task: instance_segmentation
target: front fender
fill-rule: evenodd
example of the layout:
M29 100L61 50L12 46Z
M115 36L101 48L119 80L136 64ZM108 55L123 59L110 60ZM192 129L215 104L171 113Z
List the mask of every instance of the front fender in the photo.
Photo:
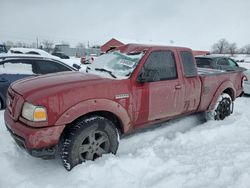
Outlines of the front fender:
M114 114L119 118L122 123L123 128L124 132L126 132L130 129L131 125L131 119L129 115L123 106L118 103L111 100L105 99L91 99L89 100L83 101L73 106L62 114L56 122L55 125L63 125L68 124L72 122L78 118L88 113L94 112L97 111L106 111L110 112Z
M231 92L230 96L231 96L233 101L235 100L236 96L236 89L235 89L233 84L232 82L228 80L228 81L223 82L216 91L209 105L208 110L210 110L214 109L214 108L219 97L223 92L224 91L227 89L229 89Z

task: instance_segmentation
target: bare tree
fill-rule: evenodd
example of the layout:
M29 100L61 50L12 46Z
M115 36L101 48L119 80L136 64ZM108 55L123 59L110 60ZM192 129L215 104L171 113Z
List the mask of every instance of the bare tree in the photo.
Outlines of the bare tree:
M85 44L80 42L81 43L79 43L76 45L77 51L75 55L77 56L75 57L80 57L84 55L85 55L86 51L86 49Z
M14 42L10 41L6 41L5 43L4 41L4 45L5 45L7 49L9 49L14 46Z
M218 41L214 44L213 44L212 48L212 52L214 53L223 54L221 53L226 53L228 51L229 43L226 39L221 39Z
M69 45L69 42L65 41L61 41L61 44L65 45Z
M50 53L53 49L54 42L49 40L45 40L42 42L43 48L44 50Z
M233 55L234 57L234 55L237 51L237 47L236 43L230 43L228 46L228 51L232 57Z
M14 47L27 48L28 46L28 44L24 42L16 42L14 45Z
M37 48L37 43L36 42L32 42L29 46L31 48Z
M249 45L245 45L242 49L242 52L246 54L250 54L250 44L247 44Z

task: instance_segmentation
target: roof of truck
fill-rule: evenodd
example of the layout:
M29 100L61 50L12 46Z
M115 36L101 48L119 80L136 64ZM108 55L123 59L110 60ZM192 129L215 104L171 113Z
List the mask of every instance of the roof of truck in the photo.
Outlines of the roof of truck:
M133 51L136 52L151 50L167 49L171 49L174 50L172 49L187 50L192 50L189 48L185 47L169 46L157 45L141 44L136 44L133 43L129 44L123 45L114 49L119 50L126 53L133 52Z

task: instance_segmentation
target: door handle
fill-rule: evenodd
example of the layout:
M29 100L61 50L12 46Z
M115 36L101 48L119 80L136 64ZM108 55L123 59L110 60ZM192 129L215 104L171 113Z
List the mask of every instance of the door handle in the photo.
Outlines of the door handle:
M175 89L181 89L181 85L177 85L176 84Z

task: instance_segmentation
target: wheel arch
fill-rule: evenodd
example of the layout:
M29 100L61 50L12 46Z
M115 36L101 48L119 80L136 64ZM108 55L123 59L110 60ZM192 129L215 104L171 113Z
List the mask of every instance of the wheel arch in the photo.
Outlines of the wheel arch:
M91 116L100 116L106 118L114 123L114 124L120 133L122 134L129 131L131 128L131 119L128 113L123 106L116 102L106 99L95 99L93 100L89 100L81 102L75 105L63 113L60 117L56 122L55 125L66 125L66 128L67 127L82 119L84 119Z
M69 125L74 124L79 121L84 120L82 119L87 119L88 117L92 117L97 116L105 118L111 121L115 126L118 130L120 134L123 134L124 133L124 129L121 121L119 117L113 113L108 111L92 111L94 112L90 112L79 117L69 124Z
M233 102L236 98L236 91L232 82L230 81L226 81L222 83L217 90L211 101L209 106L207 110L211 110L214 109L215 106L218 99L222 93L227 93L232 99Z

